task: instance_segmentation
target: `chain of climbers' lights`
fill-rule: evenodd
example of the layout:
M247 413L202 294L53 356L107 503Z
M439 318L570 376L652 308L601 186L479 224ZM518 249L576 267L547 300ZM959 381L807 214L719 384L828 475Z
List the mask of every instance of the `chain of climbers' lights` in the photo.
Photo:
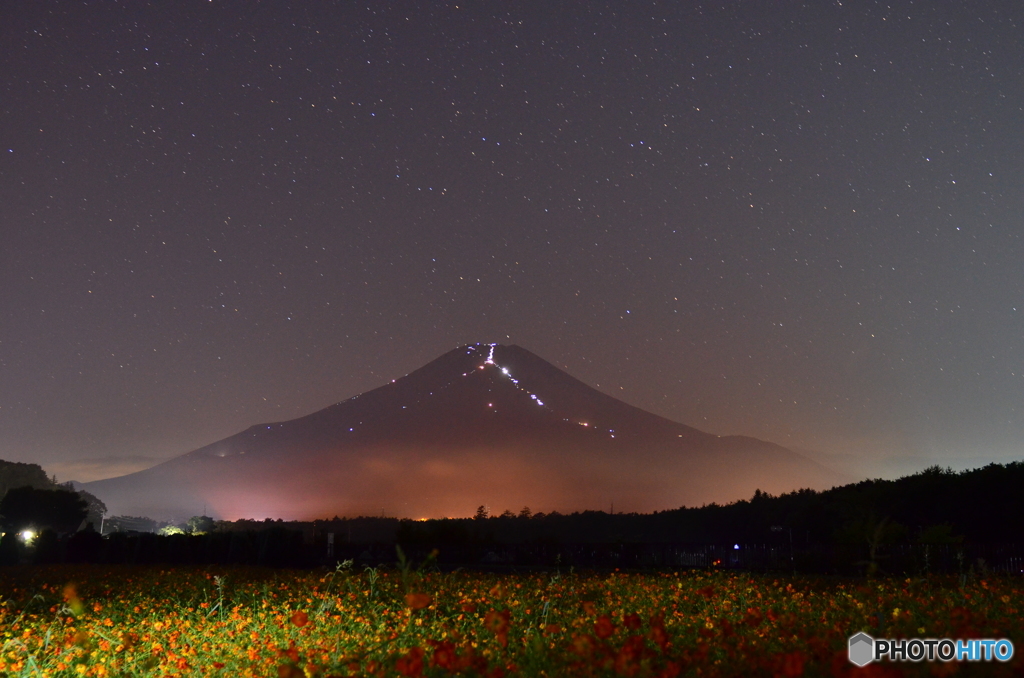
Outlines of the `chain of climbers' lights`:
M488 354L483 364L477 367L481 370L485 370L487 365L491 365L498 369L503 376L507 377L512 384L519 390L525 393L541 407L546 407L544 401L536 394L521 386L518 380L513 377L508 368L499 366L494 360L494 353L498 343L487 344L488 348ZM467 345L466 355L472 355L482 344ZM591 428L590 422L578 421L577 424L586 428ZM614 429L608 429L611 438L616 438ZM356 395L343 402L354 400L360 396ZM461 375L465 377L474 372L466 372ZM493 403L488 403L488 408L493 408ZM354 427L350 427L348 432L354 432ZM571 422L566 417L562 421ZM390 382L395 384L397 379ZM403 404L402 409L407 409ZM433 396L434 392L428 394Z
M494 360L494 352L497 344L493 343L488 345L489 349L488 355L484 362L478 369L484 370L487 365L492 365L500 370L502 375L508 378L517 389L529 395L539 406L543 407L544 403L537 395L532 393L519 385L519 381L511 376L509 369L498 365ZM475 350L478 345L468 346L467 355L471 355ZM469 371L462 376L468 376ZM488 407L494 407L489 402Z
M544 407L544 402L535 394L524 388L519 385L519 381L512 376L508 368L499 366L494 360L494 352L497 344L493 343L488 345L489 349L487 357L482 365L478 366L478 369L483 370L488 365L492 365L499 369L502 375L508 378L516 388L526 393L540 406ZM471 355L480 345L467 346L467 355ZM591 428L590 422L578 421L577 424L586 428ZM614 429L608 429L610 438L616 438ZM467 376L472 372L467 372L462 375ZM493 403L488 403L488 407L493 407ZM569 419L563 418L563 421L570 422Z

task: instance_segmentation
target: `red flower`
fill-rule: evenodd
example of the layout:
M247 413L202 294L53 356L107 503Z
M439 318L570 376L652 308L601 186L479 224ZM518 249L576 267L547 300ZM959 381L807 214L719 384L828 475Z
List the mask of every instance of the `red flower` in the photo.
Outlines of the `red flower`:
M638 614L632 613L624 616L623 622L625 627L631 631L636 630L640 628L642 624L641 620Z
M441 642L431 642L435 647L432 658L432 665L448 670L454 670L457 666L457 657L454 644L449 641L443 641Z
M485 616L485 626L495 633L507 632L510 625L510 612L507 610L500 612L491 609Z
M485 626L495 633L497 640L503 647L507 647L508 639L508 632L510 625L510 612L506 610L499 613L491 609L485 616Z
M424 664L423 660L424 652L420 647L412 647L405 656L399 658L396 663L396 670L403 676L417 677L422 675Z
M302 611L297 611L292 615L290 619L291 623L298 627L303 627L309 623L309 618L307 613Z
M606 615L602 615L595 623L594 628L595 635L599 638L603 639L607 639L614 633L615 627L610 618Z

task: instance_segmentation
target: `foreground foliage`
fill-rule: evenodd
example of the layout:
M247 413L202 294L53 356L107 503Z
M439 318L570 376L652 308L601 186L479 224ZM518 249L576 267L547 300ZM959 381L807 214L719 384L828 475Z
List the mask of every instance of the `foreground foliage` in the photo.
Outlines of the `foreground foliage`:
M699 571L649 574L579 574L560 572L508 575L356 569L349 565L328 573L242 569L218 570L58 566L0 571L0 676L277 676L288 678L323 676L672 676L929 675L944 672L1006 674L1021 670L1019 657L1007 665L879 664L858 671L846 661L846 638L861 629L876 637L1008 637L1024 652L1021 579L961 577L875 581L785 577Z

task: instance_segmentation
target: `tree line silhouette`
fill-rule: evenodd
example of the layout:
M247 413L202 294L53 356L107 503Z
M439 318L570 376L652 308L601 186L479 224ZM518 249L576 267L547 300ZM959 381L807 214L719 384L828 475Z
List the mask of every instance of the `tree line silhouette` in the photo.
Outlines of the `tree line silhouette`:
M938 569L964 568L983 554L990 561L1019 562L1018 546L1024 541L1024 462L1011 462L960 472L934 466L898 480L868 480L824 491L802 490L775 496L758 491L748 500L642 514L597 511L534 513L528 508L492 516L484 505L470 518L417 521L375 517L341 518L301 522L239 520L230 523L199 515L178 526L164 526L162 535L123 526L157 526L146 518L110 518L107 526L121 531L102 537L93 530L71 534L67 523L49 525L49 536L40 535L32 558L37 561L158 562L211 562L303 566L350 558L368 564L393 562L395 544L421 556L438 549L438 563L453 565L540 566L578 564L582 566L709 565L778 567L824 571ZM9 504L25 508L24 489L13 488L0 500L0 514L5 528L25 520ZM0 561L11 562L12 541L5 535ZM71 492L52 488L38 492Z

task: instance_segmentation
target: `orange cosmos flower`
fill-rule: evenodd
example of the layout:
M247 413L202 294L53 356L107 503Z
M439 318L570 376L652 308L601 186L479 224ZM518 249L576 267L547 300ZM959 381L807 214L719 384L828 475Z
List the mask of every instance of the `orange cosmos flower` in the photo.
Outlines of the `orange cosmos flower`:
M433 598L429 595L424 593L410 593L405 595L405 602L407 607L413 610L417 610L425 608L431 604Z

